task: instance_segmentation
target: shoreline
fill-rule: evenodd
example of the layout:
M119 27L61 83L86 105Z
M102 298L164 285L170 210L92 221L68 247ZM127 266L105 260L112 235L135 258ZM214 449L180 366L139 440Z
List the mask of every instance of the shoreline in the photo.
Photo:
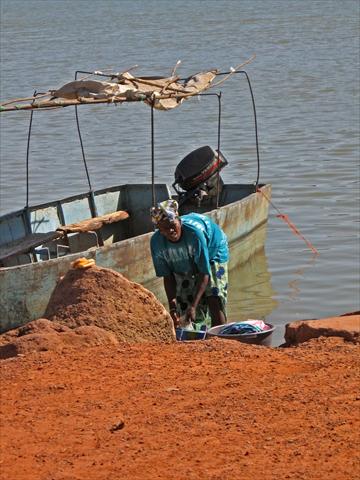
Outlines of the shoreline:
M354 479L359 468L360 397L357 392L360 380L359 345L333 337L313 339L297 347L276 348L248 345L235 341L215 339L195 342L124 344L79 348L66 348L61 352L31 353L2 361L2 405L1 454L2 478L66 480L123 478L140 479L259 479Z

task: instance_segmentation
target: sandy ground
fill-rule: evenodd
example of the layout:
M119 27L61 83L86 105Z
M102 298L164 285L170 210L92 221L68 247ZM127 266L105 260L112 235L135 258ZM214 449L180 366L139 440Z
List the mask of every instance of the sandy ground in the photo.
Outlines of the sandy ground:
M235 341L215 339L195 342L126 344L66 349L61 353L52 351L31 353L1 361L1 437L0 479L5 480L45 480L174 479L178 480L283 479L358 479L360 475L359 449L360 439L359 346L336 338L320 338L295 348L277 349L246 345Z

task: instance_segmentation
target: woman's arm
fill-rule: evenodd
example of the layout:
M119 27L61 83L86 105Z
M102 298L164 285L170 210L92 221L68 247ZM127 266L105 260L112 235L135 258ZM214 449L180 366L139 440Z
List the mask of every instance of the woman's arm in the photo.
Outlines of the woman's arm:
M164 286L168 301L170 314L173 320L175 328L179 325L179 316L177 311L176 300L176 282L175 278L173 274L168 275L170 276L165 276L164 279Z
M209 282L210 275L203 273L199 273L198 276L197 280L197 284L195 296L191 306L187 309L185 320L194 322L196 317L196 309L204 293Z

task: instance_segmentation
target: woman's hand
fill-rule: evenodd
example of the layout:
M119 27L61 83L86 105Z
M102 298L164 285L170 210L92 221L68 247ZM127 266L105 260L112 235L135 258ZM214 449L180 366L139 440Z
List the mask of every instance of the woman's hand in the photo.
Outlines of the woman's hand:
M173 321L174 326L175 328L179 327L180 323L180 316L178 314L176 309L170 309L170 315Z
M189 323L190 322L195 322L196 316L196 308L192 306L190 306L187 310L185 316L185 322Z

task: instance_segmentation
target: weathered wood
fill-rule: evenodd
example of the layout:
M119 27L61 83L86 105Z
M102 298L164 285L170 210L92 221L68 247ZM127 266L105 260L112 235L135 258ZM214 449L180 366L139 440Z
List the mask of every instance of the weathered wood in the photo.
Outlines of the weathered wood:
M173 92L180 93L189 93L183 85L169 86L175 83L180 77L168 78L164 78L155 80L151 80L146 78L138 77L123 77L129 82L136 85L138 88L142 85L151 86L164 90L164 88Z
M35 103L20 105L12 105L0 106L0 112L10 111L27 110L33 110L47 108L55 108L71 106L80 105L92 104L115 103L127 102L136 101L142 101L147 97L143 94L140 94L137 98L123 95L120 98L120 96L103 99L81 98L77 100L57 99L51 100L47 100Z
M45 233L34 233L22 238L1 246L0 249L0 261L8 258L12 256L21 254L29 251L43 244L56 239L63 237L64 233L60 231L52 231Z
M104 96L95 98L73 94L74 98L66 97L61 97L38 101L33 97L34 101L29 104L13 104L16 100L11 101L0 104L0 112L23 110L30 110L46 108L56 108L74 105L106 103L115 103L139 101L145 101L156 108L165 109L173 108L179 105L183 99L196 95L210 87L213 79L217 75L217 70L207 72L201 72L189 78L185 85L181 85L177 83L178 77L168 78L153 80L145 78L128 76L123 75L124 80L130 89L123 92L118 92L108 93L104 92ZM50 94L61 94L62 89L73 84L81 84L81 81L74 81L55 91L48 92ZM102 86L107 85L106 82L86 81L84 85L88 84ZM168 100L174 99L167 108L161 107L161 100ZM84 93L80 89L78 93ZM27 99L19 99L19 101L23 101ZM120 85L113 84L115 87ZM132 90L135 86L136 90Z
M184 99L194 96L211 87L217 87L221 85L231 76L254 59L254 55L246 61L231 70L223 79L216 83L212 83L214 79L219 73L217 69L198 73L189 77L184 84L179 82L179 77L174 75L176 68L180 62L178 61L170 77L153 78L149 77L133 77L129 71L109 76L113 79L118 78L118 83L82 79L71 82L56 90L51 90L38 96L12 100L0 104L0 112L23 110L31 110L43 108L57 108L73 105L107 103L115 103L139 101L143 101L155 108L161 110L166 110L174 108L181 104ZM34 100L29 105L13 104L17 102L27 101L30 99ZM47 100L40 101L36 100L47 95L51 97ZM129 90L122 90L128 86ZM102 72L94 72L95 75ZM59 97L54 100L53 96Z
M84 220L79 222L58 227L57 231L68 233L82 232L93 231L99 230L103 225L108 224L114 223L128 218L129 214L125 211L118 211L113 213Z
M246 61L241 64L240 64L234 68L231 69L230 73L221 80L218 82L212 85L212 87L217 87L221 85L222 84L235 73L237 72L246 65L252 62L256 57L256 55L254 54Z

